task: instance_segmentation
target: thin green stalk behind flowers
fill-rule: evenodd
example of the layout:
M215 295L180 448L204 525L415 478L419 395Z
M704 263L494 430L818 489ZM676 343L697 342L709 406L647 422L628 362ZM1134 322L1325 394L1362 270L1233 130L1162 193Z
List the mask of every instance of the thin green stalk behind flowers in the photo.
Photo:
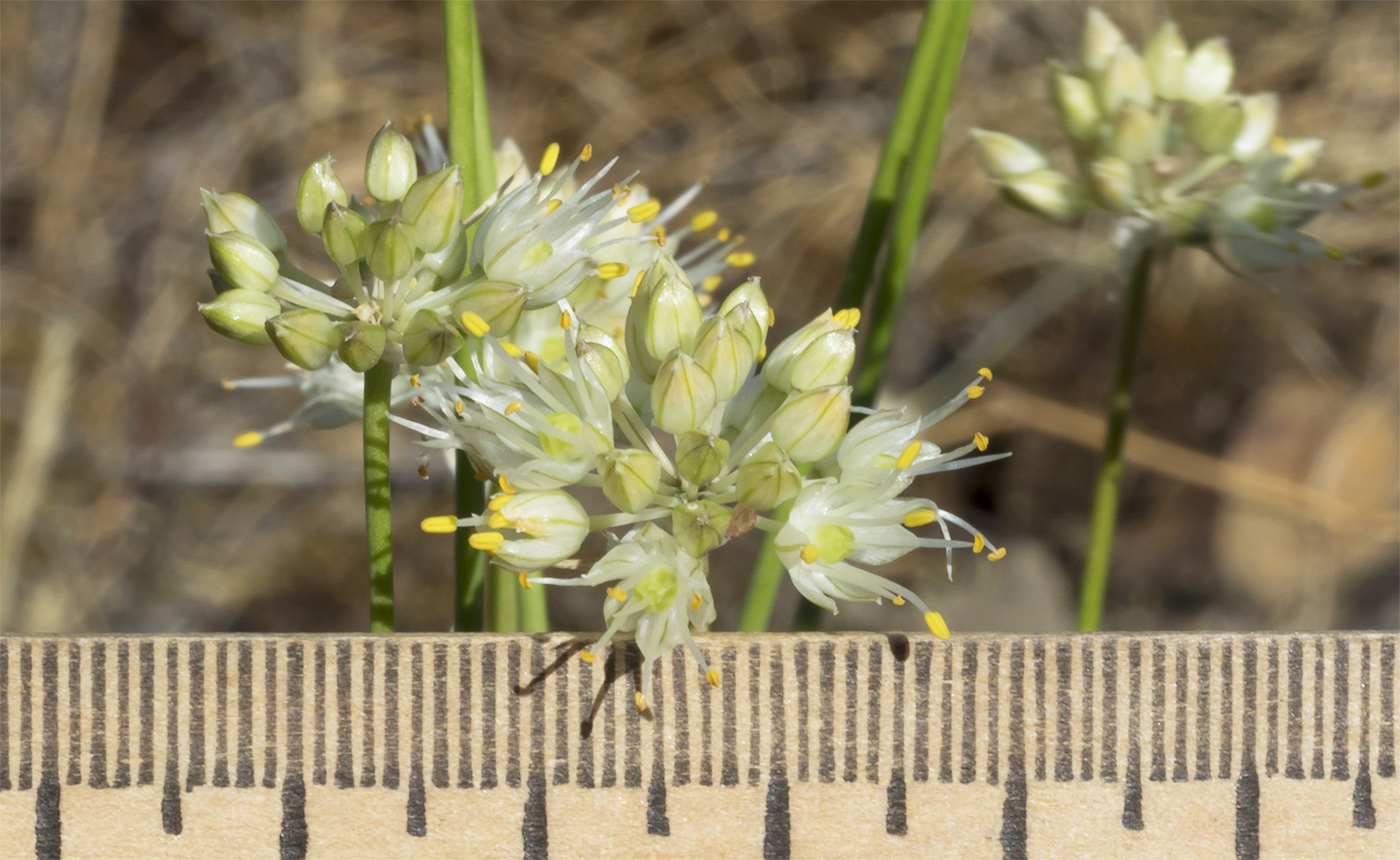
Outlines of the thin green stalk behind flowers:
M389 447L389 403L396 366L386 361L381 361L364 374L364 402L363 439L365 502L370 578L370 633L391 633L395 630L390 496Z

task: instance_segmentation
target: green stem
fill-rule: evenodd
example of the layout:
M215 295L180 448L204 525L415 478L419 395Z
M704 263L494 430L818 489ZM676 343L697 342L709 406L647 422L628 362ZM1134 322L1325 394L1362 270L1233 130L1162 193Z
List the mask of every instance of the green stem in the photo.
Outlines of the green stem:
M927 104L919 123L921 128L905 171L884 267L881 277L868 338L857 370L853 399L856 405L869 407L875 400L890 350L913 255L926 207L930 180L940 152L945 120L960 66L973 4L970 0L945 1L934 6L934 14L949 16L942 25L934 28L942 33L935 79L930 89Z
M493 565L489 569L487 592L487 628L490 632L501 633L512 633L520 631L519 607L516 595L520 590L515 573Z
M928 91L934 78L945 21L957 2L929 0L916 39L909 67L869 192L866 205L838 294L835 306L841 308L862 306L894 202L900 176L903 172L922 120Z
M541 633L549 631L548 607L546 598L547 589L542 586L536 585L528 589L521 589L516 593L519 607L520 631L526 633Z
M365 502L370 580L370 633L389 633L394 631L393 561L392 556L389 459L389 407L392 383L396 372L395 365L386 361L381 361L364 374L364 407L363 430Z
M738 628L740 632L765 632L768 628L777 594L787 570L777 555L774 532L765 532L763 542L753 569L741 612ZM791 508L791 501L776 508L772 518L785 523Z
M1108 406L1108 421L1093 502L1088 552L1082 579L1079 620L1079 631L1092 632L1099 629L1103 614L1117 513L1120 484L1123 467L1123 446L1132 403L1132 392L1138 346L1145 313L1153 252L1150 247L1143 250L1135 262L1127 288L1114 380Z
M454 557L456 561L454 607L454 629L458 632L476 632L484 629L484 589L487 565L487 557L469 546L470 530L459 528L454 535ZM485 484L474 477L474 469L466 452L456 451L456 513L459 518L477 515L485 509Z

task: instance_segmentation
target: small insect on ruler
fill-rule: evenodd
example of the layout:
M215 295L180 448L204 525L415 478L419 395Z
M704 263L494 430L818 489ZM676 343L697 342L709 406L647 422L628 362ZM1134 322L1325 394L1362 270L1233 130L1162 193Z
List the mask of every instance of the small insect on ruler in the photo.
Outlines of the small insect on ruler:
M684 648L656 662L646 712L636 710L640 659L627 643L589 664L577 659L584 642L568 635L525 636L0 638L0 857L9 858L307 857L312 858L486 857L835 858L1400 857L1400 796L1395 767L1396 634L962 637L948 641L896 636L702 636L700 646L721 682L712 688Z

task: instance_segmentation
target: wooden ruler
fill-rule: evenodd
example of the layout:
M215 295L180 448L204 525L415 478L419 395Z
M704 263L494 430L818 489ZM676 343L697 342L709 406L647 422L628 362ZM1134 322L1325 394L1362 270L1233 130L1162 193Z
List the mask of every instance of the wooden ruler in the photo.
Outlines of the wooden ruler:
M710 635L698 642L722 682L712 689L683 648L658 661L645 714L632 705L640 680L639 655L626 643L589 665L576 658L585 641L571 636L217 637L0 637L0 858L310 857L855 858L1400 857L1400 794L1395 769L1396 634L964 637L945 642L901 635L781 636Z

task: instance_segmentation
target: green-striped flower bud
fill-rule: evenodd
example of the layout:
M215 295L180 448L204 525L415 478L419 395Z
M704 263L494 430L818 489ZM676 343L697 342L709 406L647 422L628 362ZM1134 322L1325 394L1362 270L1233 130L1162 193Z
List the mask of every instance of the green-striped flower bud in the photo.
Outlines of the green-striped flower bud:
M1050 165L1044 154L1029 144L1011 135L979 129L971 129L970 133L977 148L978 154L986 170L993 178L1000 179L1046 168Z
M732 518L727 508L706 499L679 505L672 509L672 533L680 547L695 558L700 558L723 543Z
M1106 67L1118 49L1125 41L1123 34L1103 12L1096 8L1092 8L1087 12L1081 43L1080 60L1085 69L1096 70Z
M237 232L251 236L275 254L286 249L286 237L271 217L260 205L245 195L237 193L219 193L201 188L202 202L206 217L207 231L214 234Z
M692 353L701 366L708 372L715 384L717 400L724 401L732 398L748 378L756 359L749 340L723 317L712 317L702 324L696 337Z
M1184 74L1188 56L1188 50L1176 24L1169 21L1162 24L1146 44L1144 50L1144 63L1157 95L1162 99L1175 100L1182 98Z
M1125 43L1119 47L1107 65L1096 76L1096 87L1101 105L1106 113L1112 115L1127 105L1151 106L1153 99L1152 85L1142 59L1130 45Z
M738 502L746 507L759 511L767 511L795 497L801 487L801 474L781 447L771 441L763 444L739 467L737 480Z
M1197 104L1205 104L1220 98L1228 92L1233 76L1233 58L1225 40L1217 37L1200 43L1187 60L1182 81L1182 99Z
M453 231L461 227L461 212L465 193L460 166L450 165L415 181L405 196L401 207L400 216L404 223L410 226L416 246L427 254L443 249L452 237Z
M838 385L793 393L774 415L772 423L773 440L797 463L816 462L836 449L844 435L849 422L852 390L849 386Z
M340 340L337 350L339 357L354 371L363 373L375 366L383 355L387 340L386 332L382 326L358 320L339 323L338 329Z
M1130 164L1150 164L1162 156L1165 130L1161 117L1144 107L1130 103L1119 113L1113 131L1113 145L1115 154Z
M648 299L648 309L643 339L650 356L662 360L674 350L690 351L702 319L702 309L690 283L681 270L677 269L675 275L660 278L652 287Z
M424 255L422 265L423 269L436 275L440 283L450 283L457 280L465 269L469 253L469 242L467 241L465 229L458 225L452 232L446 245L438 251Z
M846 327L843 322L836 320L829 308L779 343L767 358L762 370L763 379L771 386L784 392L793 390L792 376L794 368L808 347L825 334L842 330Z
M264 324L280 312L282 308L276 299L259 291L235 288L218 294L211 302L198 304L198 308L211 328L220 334L250 345L265 345L271 340Z
M208 244L211 261L215 269L228 283L237 288L266 293L274 287L279 279L279 263L273 252L251 235L236 231L208 235Z
M1272 138L1277 124L1279 99L1275 93L1260 93L1240 99L1244 114L1244 124L1234 142L1233 153L1236 158L1247 159L1262 150Z
M1140 202L1132 166L1122 159L1110 156L1093 161L1089 166L1089 177L1095 195L1106 208L1118 212L1128 212L1137 208Z
M463 343L463 338L458 328L431 310L424 309L417 312L411 319L402 339L402 346L405 360L409 365L429 366L438 364L456 353Z
M598 327L583 322L579 329L577 350L580 361L595 375L609 402L616 400L623 390L630 375L627 358L614 338Z
M1003 199L1020 209L1054 222L1068 222L1077 218L1082 211L1082 193L1078 184L1064 174L1054 170L1044 169L1009 178L1002 183L1000 188Z
M1062 70L1053 70L1050 77L1050 92L1053 105L1062 128L1069 137L1081 141L1090 141L1096 138L1102 118L1098 108L1097 98L1092 85L1087 80L1067 73Z
M343 267L351 266L363 257L367 246L368 225L364 217L350 208L333 201L326 209L321 232L323 243L327 254L333 262Z
M365 162L365 185L370 195L378 200L392 202L402 199L418 176L416 157L411 142L395 129L391 122L386 122L371 142Z
M476 315L487 325L488 329L503 337L515 328L521 317L528 295L524 286L488 281L481 281L466 288L462 295L452 306L453 318L460 320L464 313L469 312Z
M369 225L366 236L366 261L372 273L384 281L395 281L405 276L413 266L415 255L413 240L407 227L395 217L385 221L378 221Z
M729 443L725 439L702 432L687 432L676 437L675 463L680 476L698 487L710 482L722 472L727 462L730 451Z
M650 391L652 409L656 425L666 432L676 435L687 431L704 429L708 426L717 402L715 384L706 371L690 355L677 351L660 364Z
M756 356L761 352L771 323L772 313L770 306L761 288L759 278L755 277L746 281L730 293L721 304L718 314L729 318L729 322L745 335ZM747 312L757 324L756 328L744 318L739 308L747 304Z
M1190 113L1187 123L1187 131L1190 138L1202 151L1214 155L1232 152L1245 123L1245 110L1236 98L1221 98L1207 104L1196 106Z
M349 205L347 190L332 168L333 158L328 155L307 167L299 183L297 198L297 217L303 229L312 234L321 234L325 219L327 207L333 202L343 206Z
M598 466L604 495L618 509L628 513L637 513L649 505L660 485L661 475L660 459L648 451L632 448L615 449L602 457Z
M818 337L807 346L792 364L788 381L792 390L801 391L830 386L844 384L853 365L855 354L854 330L842 327L836 330L827 332Z
M335 323L326 314L316 310L303 308L285 312L266 321L267 332L276 348L289 361L305 370L316 370L324 366L336 350L339 339Z

